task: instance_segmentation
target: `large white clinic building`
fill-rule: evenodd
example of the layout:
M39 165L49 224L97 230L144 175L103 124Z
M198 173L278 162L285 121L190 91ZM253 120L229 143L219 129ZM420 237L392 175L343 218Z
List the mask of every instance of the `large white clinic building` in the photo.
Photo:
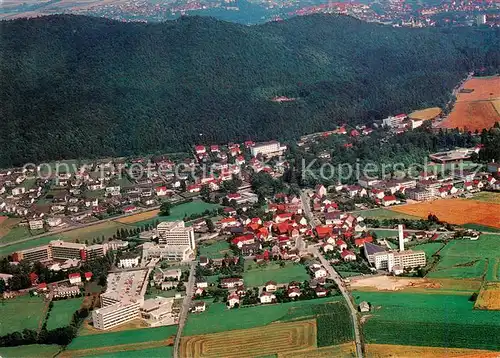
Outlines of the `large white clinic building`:
M173 222L162 222L158 224L157 228L158 240L159 244L163 245L174 246L189 246L190 249L194 250L196 245L195 240L194 229L191 227L185 227L184 221L175 221Z
M282 155L285 150L286 150L286 146L281 146L281 144L277 141L271 141L267 142L257 143L252 147L250 148L251 154L251 155L255 157L261 154L261 155L271 157L271 156Z

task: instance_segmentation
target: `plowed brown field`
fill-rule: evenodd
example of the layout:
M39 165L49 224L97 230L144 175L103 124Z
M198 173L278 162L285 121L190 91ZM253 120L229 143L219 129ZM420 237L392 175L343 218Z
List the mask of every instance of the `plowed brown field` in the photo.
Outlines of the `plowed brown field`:
M451 113L439 126L443 128L459 128L463 130L471 131L480 130L492 127L495 123L500 121L500 114L495 105L500 97L500 76L484 78L473 78L465 83L464 89L473 89L474 91L470 93L460 93L458 94L456 103Z
M461 199L443 199L427 202L423 202L415 204L411 204L392 207L391 210L424 218L427 218L429 214L434 214L441 220L453 224L464 224L471 223L489 226L491 227L500 228L500 204Z

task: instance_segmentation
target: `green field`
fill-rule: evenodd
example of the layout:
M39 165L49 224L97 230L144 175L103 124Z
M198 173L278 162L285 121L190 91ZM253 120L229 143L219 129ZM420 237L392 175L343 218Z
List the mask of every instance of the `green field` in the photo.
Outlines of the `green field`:
M24 242L2 247L0 249L0 256L7 255L17 251L28 249L34 247L43 245L47 245L50 241L60 239L67 241L71 241L70 240L59 235L60 236L48 236L30 240Z
M427 276L431 278L443 278L447 277L454 278L478 278L487 272L486 267L487 259L496 259L500 258L500 236L491 234L482 234L479 239L474 241L470 240L453 240L447 243L445 247L440 250L439 254L440 258L439 262Z
M312 306L342 300L341 296L324 298L271 305L260 305L229 310L224 303L213 303L211 299L206 301L208 306L207 310L203 313L189 316L183 332L183 336L188 336L221 332L231 330L252 328L266 325L276 321L282 321L293 320L309 316L313 313Z
M433 269L426 277L431 278L480 278L484 274L486 266L486 259L465 257L445 256L440 259L438 264Z
M50 358L54 357L62 348L57 345L41 345L36 344L32 345L28 345L12 347L4 347L0 348L0 356L6 358L26 358L24 357Z
M50 330L61 327L67 326L70 322L73 315L75 311L79 309L82 303L82 298L75 298L73 299L60 300L58 301L53 301L53 307L50 313L49 318L47 322L47 329Z
M258 265L254 262L247 260L245 263L245 270L243 277L245 286L251 287L264 285L268 281L274 281L278 283L288 283L292 281L297 281L302 282L310 278L307 272L307 268L301 264L296 264L287 262L285 266L281 268L278 263L272 262L262 265Z
M106 238L113 237L119 229L131 229L135 227L114 221L109 221L98 224L65 232L61 235L66 238L67 241L73 241L77 239L82 243L86 240L90 241L95 238L100 238L103 236Z
M468 300L468 296L458 295L403 293L361 292L355 291L353 295L357 302L366 301L370 303L373 308L367 321L363 324L364 336L367 343L409 345L488 349L496 350L500 349L497 337L500 337L500 312L473 310L473 303Z
M486 275L486 280L489 281L500 281L500 259L498 258L490 258L489 260L488 258L488 263Z
M223 240L220 240L207 246L206 243L201 244L198 246L198 250L201 256L205 256L212 259L223 258L225 253L227 253L232 256L232 252L229 247L229 243Z
M470 200L475 200L500 204L500 193L496 192L487 192L483 191L475 194L474 195Z
M0 304L0 335L4 335L16 331L20 332L24 329L29 329L36 330L43 313L44 303L40 297L31 297L28 295L27 295L5 300Z
M388 238L396 238L398 235L398 231L396 230L378 229L373 229L368 231L376 233L377 239Z
M67 348L69 350L79 350L93 348L138 343L143 342L164 340L176 334L177 330L177 325L173 326L166 326L154 328L150 328L131 330L116 332L99 334L95 334L76 337Z
M403 219L410 219L421 220L418 217L397 212L382 208L378 208L376 209L364 210L356 211L352 212L353 215L358 216L362 216L363 218L378 219L394 219L398 218Z
M21 239L26 238L31 236L31 232L27 226L16 226L9 230L7 234L2 237L1 236L0 243L8 243L16 241Z
M476 224L465 224L460 226L469 229L471 229L483 232L487 232L500 233L500 229L488 226Z
M443 243L433 242L432 243L428 243L416 245L411 247L412 250L421 250L425 252L427 258L431 257L433 255L443 247L444 245Z
M101 354L83 356L86 357L90 357L97 358L101 357L106 358L126 358L149 357L157 357L168 358L173 357L173 347L169 346L164 346L166 347L153 348L138 350L131 350Z
M146 220L133 223L129 224L138 227L142 226L146 224L150 225L158 220L159 222L168 221L183 220L186 215L189 216L195 214L200 214L207 210L212 210L217 209L222 206L217 204L209 203L199 200L194 200L194 201L173 206L170 211L170 216L158 216L151 219Z

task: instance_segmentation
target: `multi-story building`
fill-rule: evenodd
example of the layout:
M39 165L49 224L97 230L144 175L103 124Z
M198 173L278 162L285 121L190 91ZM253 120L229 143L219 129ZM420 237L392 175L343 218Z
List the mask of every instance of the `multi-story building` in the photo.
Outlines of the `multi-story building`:
M95 244L93 245L87 246L85 249L85 259L88 260L93 260L97 258L105 256L108 248L107 244Z
M37 247L16 252L13 255L13 260L18 261L25 260L33 262L37 261L60 260L78 259L79 260L91 260L105 255L107 250L107 244L99 244L88 246L84 244L66 242L61 240L53 240L47 245Z
M407 116L406 114L399 114L395 116L390 116L386 118L383 119L383 125L392 128L397 128L402 126Z
M85 260L85 251L86 245L84 244L65 242L61 240L55 240L51 241L49 245L52 251L52 259L80 259Z
M176 221L172 222L163 222L157 225L158 240L159 244L167 245L180 246L189 246L193 251L195 248L195 242L194 231L192 227L185 227L184 221Z
M19 261L24 260L32 262L37 261L44 262L42 261L47 261L52 259L52 252L48 244L43 246L41 246L29 249L16 252L12 255L14 261Z
M105 330L112 328L139 317L139 310L142 303L138 300L131 299L116 303L97 309L92 312L92 318L94 327L98 329Z
M70 287L62 286L58 286L58 287L54 289L53 293L55 298L72 297L76 296L80 294L80 288L77 286L68 286Z
M37 219L39 220L30 220L29 223L30 230L36 230L43 229L44 223L42 219Z
M185 245L175 246L177 245L156 245L153 243L147 242L143 244L143 259L147 260L151 258L160 258L165 260L174 261L191 261L195 258L194 252L189 246Z
M251 154L251 155L255 157L259 155L265 156L269 157L278 155L282 155L285 150L286 150L286 146L281 146L279 142L277 141L271 141L267 142L257 143L252 147L250 148Z
M405 195L409 198L414 200L421 201L429 200L433 198L435 194L432 191L424 189L409 189L405 191Z
M128 268L137 267L139 264L140 256L136 256L134 255L132 256L131 256L120 258L119 263L119 267L124 268Z

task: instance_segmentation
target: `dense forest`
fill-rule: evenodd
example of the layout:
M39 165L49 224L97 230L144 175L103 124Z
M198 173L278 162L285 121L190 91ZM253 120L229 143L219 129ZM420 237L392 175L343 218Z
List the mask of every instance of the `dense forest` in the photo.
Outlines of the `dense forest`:
M366 123L389 115L429 106L443 105L450 100L451 90L471 70L481 69L484 73L498 72L500 61L499 30L486 28L426 29L406 29L366 23L347 16L315 15L255 26L246 26L200 17L188 17L158 24L122 23L105 19L66 15L0 22L0 121L0 167L56 159L118 155L163 151L177 151L197 142L208 143L251 139L290 138L310 132L334 128L339 123ZM270 101L276 95L296 98L294 102L278 103Z

